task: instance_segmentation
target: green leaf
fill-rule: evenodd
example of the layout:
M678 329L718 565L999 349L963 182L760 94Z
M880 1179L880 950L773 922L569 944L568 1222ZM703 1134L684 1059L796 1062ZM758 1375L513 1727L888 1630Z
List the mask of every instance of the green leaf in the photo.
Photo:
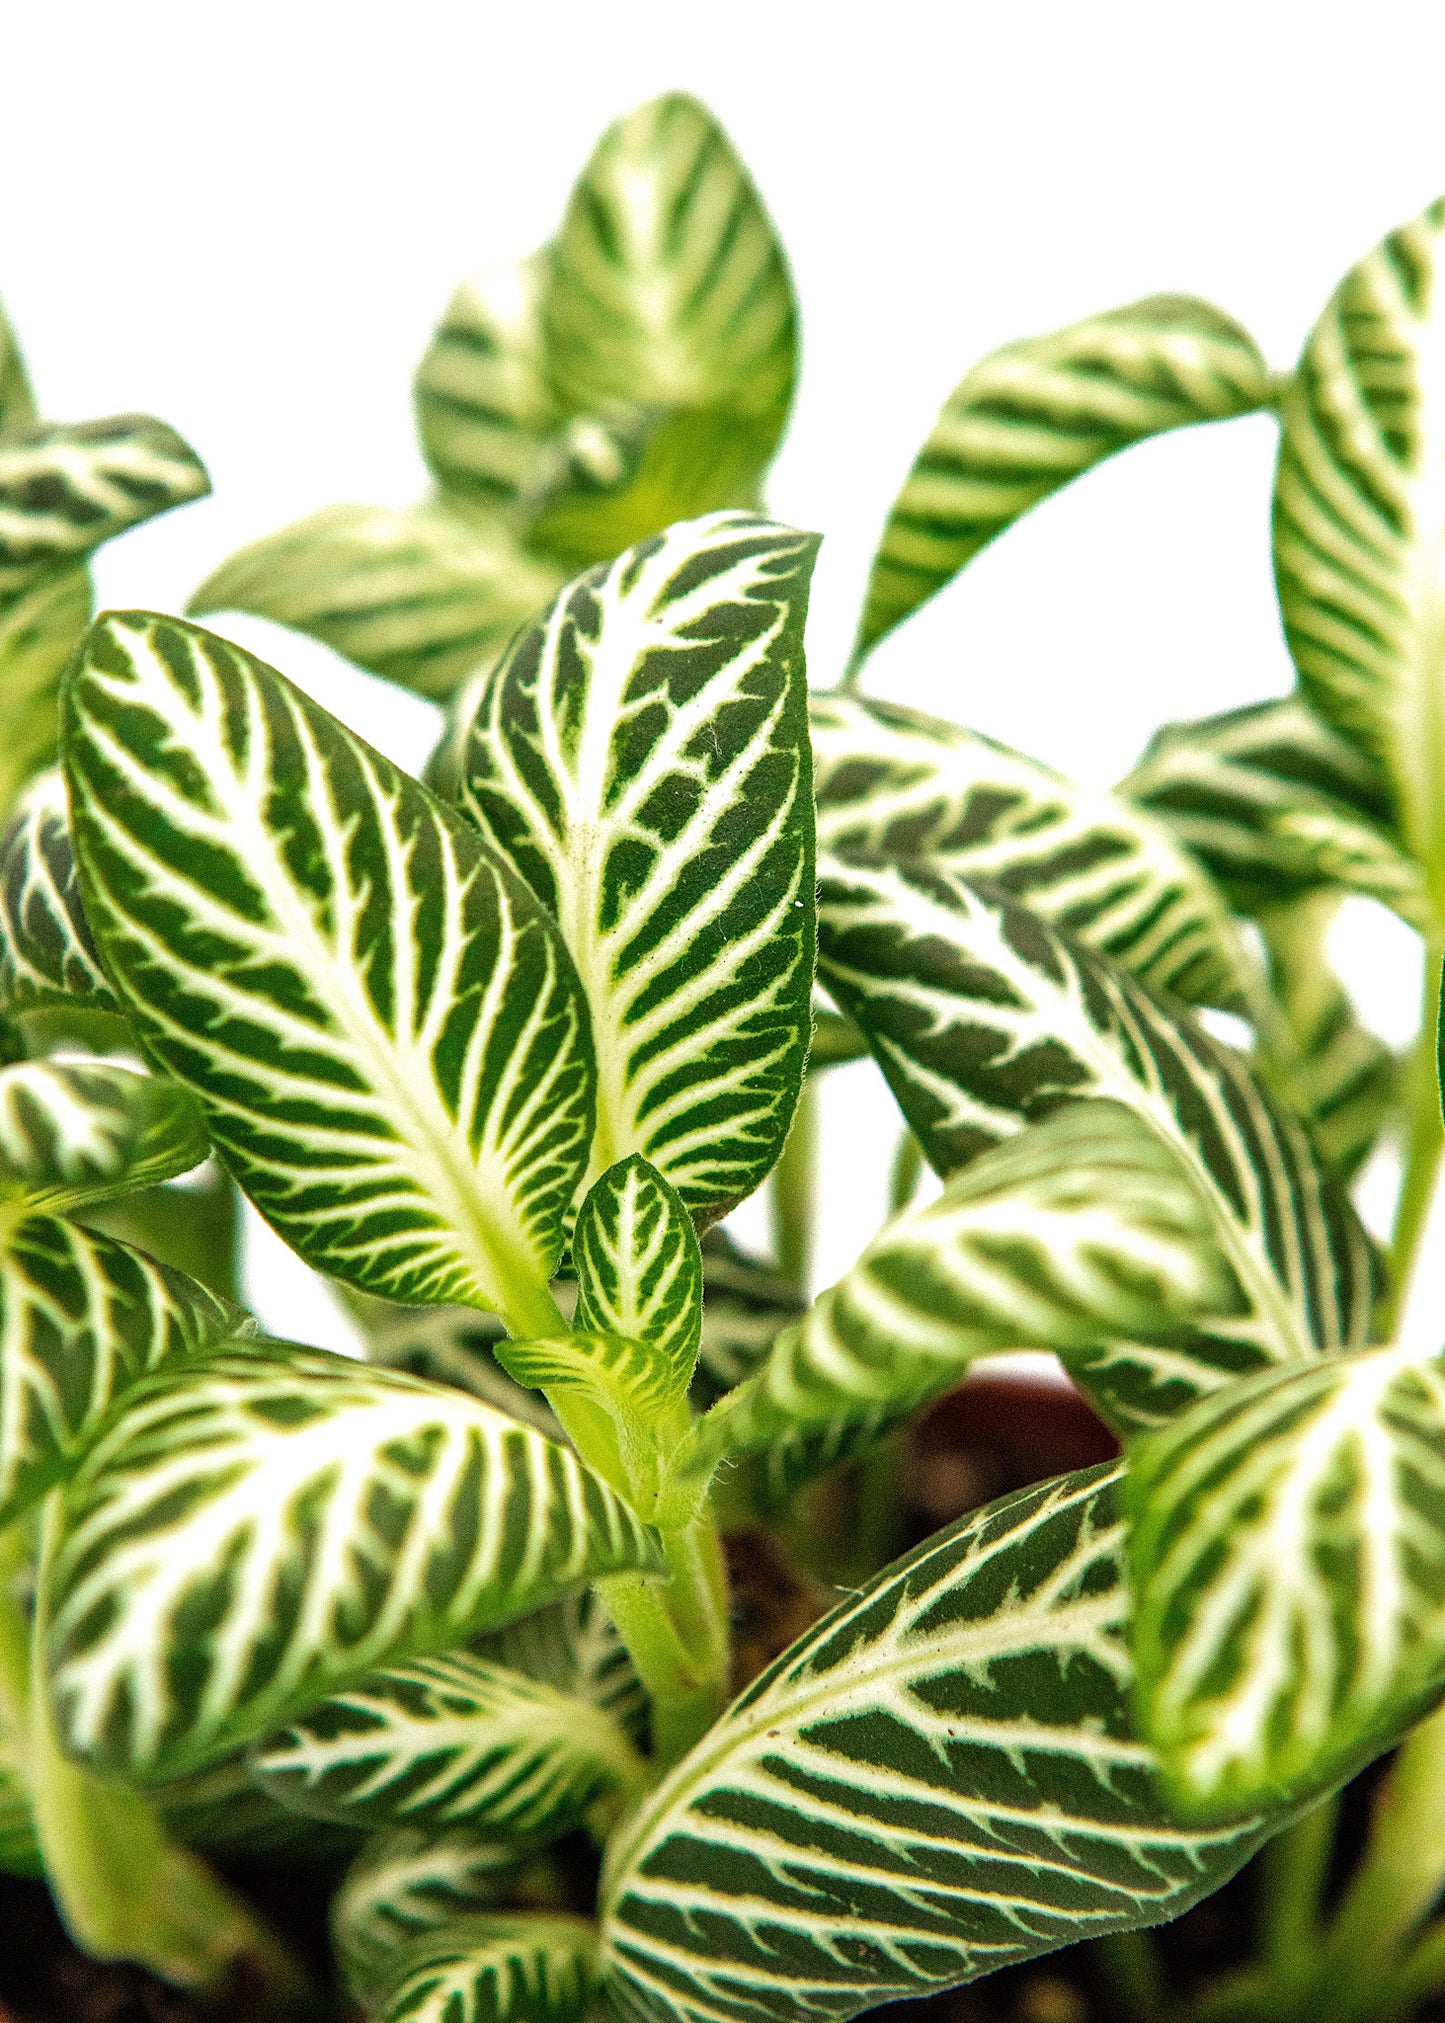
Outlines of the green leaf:
M0 815L8 816L21 788L36 772L54 762L59 729L57 702L60 678L90 619L92 597L88 571L82 566L48 574L0 607L0 692L5 696L7 715L5 744L0 759Z
M12 594L43 573L85 558L103 542L176 506L206 496L211 485L203 465L177 432L151 416L128 414L92 422L8 432L0 440L0 596Z
M51 770L36 777L0 841L0 1004L9 1012L45 1007L80 1008L115 1013L121 1009L103 972L80 898L63 778Z
M870 576L858 646L863 653L960 571L979 551L1024 513L1082 473L1131 444L1167 430L1247 413L1264 405L1271 395L1265 362L1251 339L1231 318L1196 297L1160 295L1081 321L1062 330L1006 346L975 365L950 395L889 514Z
M634 1153L602 1174L589 1191L578 1214L570 1251L577 1280L576 1327L645 1343L652 1350L658 1383L669 1402L684 1398L697 1359L703 1312L703 1263L692 1223L677 1193L647 1160Z
M33 1214L13 1223L0 1237L0 1523L8 1524L74 1466L111 1403L145 1374L179 1356L190 1356L255 1327L238 1307L127 1245L51 1216Z
M34 426L38 417L21 350L3 306L0 303L0 434L26 430Z
M514 1843L490 1841L464 1828L435 1834L404 1827L369 1840L350 1866L331 1903L332 1939L346 1979L359 1999L368 1999L389 1971L389 1956L407 1940L493 1906L515 1879L526 1855Z
M490 839L507 854L558 921L587 993L598 1066L598 1114L588 1182L633 1152L644 1154L695 1212L712 1218L755 1189L779 1156L802 1082L812 991L814 853L802 627L816 539L744 514L722 514L676 527L577 580L515 644L482 694L468 749L466 803Z
M523 260L494 263L471 275L454 293L418 369L414 387L418 432L428 463L444 489L493 509L506 508L533 482L544 445L560 420L547 378L541 322L542 300L549 272L549 255L540 253Z
M71 1754L146 1779L172 1776L268 1731L381 1666L449 1647L609 1571L661 1571L660 1546L630 1510L567 1450L464 1395L319 1352L275 1348L234 1349L188 1362L183 1380L154 1379L131 1392L65 1492L64 1533L53 1574L51 1668L58 1727Z
M1367 1337L1375 1283L1370 1245L1346 1198L1323 1174L1301 1127L1258 1086L1237 1054L1210 1039L1183 1009L1156 1001L1132 976L993 889L918 864L894 867L836 866L824 880L820 913L820 978L870 1038L885 1075L931 1163L945 1176L1074 1096L1109 1097L1138 1113L1182 1163L1211 1205L1216 1239L1247 1300L1245 1312L1196 1340L1197 1382L1208 1386L1266 1364L1362 1343ZM1188 1400L1187 1387L1167 1400L1175 1410Z
M1437 1354L1388 1348L1258 1375L1201 1404L1131 1452L1127 1497L1139 1719L1160 1754L1174 1800L1191 1817L1218 1818L1307 1798L1337 1783L1400 1736L1439 1697L1445 1678L1445 1367Z
M1224 1332L1243 1306L1240 1290L1215 1242L1209 1202L1177 1156L1136 1112L1112 1101L1075 1103L1001 1144L950 1178L939 1198L894 1216L840 1281L777 1341L758 1373L728 1394L700 1426L694 1442L707 1458L847 1425L890 1420L955 1383L979 1356L1029 1347L1056 1350L1115 1428L1132 1431L1230 1378L1199 1355L1199 1325Z
M291 1726L266 1738L252 1753L253 1774L276 1799L298 1811L368 1825L466 1826L515 1839L553 1838L580 1823L596 1799L637 1786L643 1766L621 1726L595 1704L469 1652L456 1652L385 1670L312 1709Z
M1262 1837L1257 1827L1200 1832L1176 1824L1159 1798L1152 1753L1131 1734L1122 1529L1115 1512L1117 1470L1104 1467L1035 1487L972 1514L876 1576L795 1642L735 1703L614 1839L603 1884L603 1963L609 1996L625 2016L655 2023L737 2023L764 2016L850 2017L881 2002L955 1984L1102 1931L1131 1929L1170 1918L1224 1881Z
M109 1061L67 1062L31 1060L0 1068L0 1201L9 1211L63 1213L108 1196L152 1185L192 1170L206 1159L210 1150L197 1107L185 1090L164 1079Z
M259 660L195 626L146 614L110 614L93 628L68 689L66 763L85 909L113 982L152 1053L200 1097L214 1142L259 1208L310 1264L389 1298L495 1306L531 1333L556 1325L545 1288L591 1137L591 1065L585 1001L555 928L520 879L466 824Z
M345 504L325 508L236 551L200 585L187 606L195 616L229 609L266 617L320 640L363 668L439 699L475 670L492 664L519 626L533 618L557 590L562 571L524 551L502 526L437 503L401 509Z
M1274 499L1275 568L1286 635L1306 693L1323 715L1379 762L1396 792L1404 843L1425 870L1436 915L1445 903L1445 729L1439 710L1444 673L1437 605L1445 530L1438 475L1445 456L1445 427L1434 392L1442 317L1436 272L1445 225L1445 198L1389 236L1344 277L1309 338L1282 409L1283 430Z
M550 371L562 403L571 413L601 415L619 406L720 412L751 440L754 480L761 476L782 434L790 408L796 368L796 310L784 255L756 190L718 123L694 98L674 92L652 100L614 124L601 139L572 195L552 256L544 309Z
M1039 763L966 729L893 705L838 695L811 698L819 852L941 864L971 878L986 878L1129 968L1150 985L1191 1001L1246 1008L1259 991L1235 925L1209 878L1159 823L1115 795L1078 786Z
M601 1708L618 1720L634 1743L644 1741L649 1720L646 1694L596 1587L577 1591L547 1608L517 1619L478 1644L475 1648L499 1662Z
M367 1361L380 1366L398 1369L431 1382L450 1385L556 1439L561 1434L560 1424L543 1399L510 1378L496 1360L495 1349L505 1338L505 1330L497 1316L462 1307L408 1308L342 1289L347 1310L364 1332Z
M379 2023L522 2023L582 2023L592 1983L597 1928L581 1918L513 1913L458 1921L411 1942L397 1958L378 2016Z
M493 1354L517 1383L543 1391L576 1450L649 1521L655 1509L665 1453L684 1436L691 1422L685 1384L679 1392L674 1373L651 1346L615 1335L576 1331L560 1337L497 1343Z

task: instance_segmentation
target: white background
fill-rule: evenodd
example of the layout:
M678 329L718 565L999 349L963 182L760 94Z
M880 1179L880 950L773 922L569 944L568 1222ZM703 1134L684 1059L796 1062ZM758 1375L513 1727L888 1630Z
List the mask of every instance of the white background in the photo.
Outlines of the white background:
M941 400L971 361L996 345L1162 289L1207 295L1251 327L1274 365L1287 367L1338 275L1385 231L1445 190L1445 10L1434 4L1175 4L759 0L277 5L271 0L0 0L0 284L51 419L149 409L179 427L209 464L217 495L104 549L97 568L102 603L178 608L198 580L239 543L334 499L406 502L426 484L411 432L408 380L450 289L474 263L527 250L548 234L594 138L613 116L661 89L688 88L711 103L750 165L792 259L805 332L801 392L769 496L778 515L825 532L809 640L814 681L829 683L845 656L879 522ZM1290 683L1267 566L1272 424L1253 418L1140 446L1081 481L1012 531L876 655L873 688L948 713L1095 781L1118 776L1158 721L1256 699ZM886 1106L862 1068L839 1075L824 1152L824 1280L841 1268L876 1217L891 1143ZM274 628L233 627L406 762L420 761L433 721ZM1408 937L1356 911L1348 927L1367 1012L1393 1040L1409 1033L1417 992ZM259 1297L276 1323L318 1340L332 1324L264 1245L255 1255Z

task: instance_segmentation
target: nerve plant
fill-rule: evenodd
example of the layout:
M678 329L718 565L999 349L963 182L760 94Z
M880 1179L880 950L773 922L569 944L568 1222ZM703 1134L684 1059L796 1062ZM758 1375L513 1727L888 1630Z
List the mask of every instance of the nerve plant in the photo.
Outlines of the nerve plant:
M1439 816L1441 357L1439 206L1351 270L1285 380L1232 321L1192 298L1157 298L995 354L960 383L887 520L853 666L831 692L807 693L802 635L815 541L752 510L788 406L796 322L785 263L747 176L700 107L664 99L606 135L549 249L462 291L421 371L419 410L440 493L407 515L338 508L223 565L198 602L267 610L432 693L466 682L434 788L409 779L265 664L186 619L111 612L84 633L63 686L62 773L34 781L0 851L0 971L11 1063L1 1071L0 1700L12 1798L11 1861L39 1861L81 1941L201 1984L249 1954L298 2002L269 1939L191 1848L291 1841L348 1866L334 1901L336 1951L357 2001L385 2023L600 2015L698 2023L858 2011L1100 1934L1135 2013L1153 2013L1141 1928L1173 1917L1264 1847L1258 1960L1188 1999L1198 2016L1400 2017L1445 1978L1445 1716L1445 1370L1433 1349L1394 1336L1441 1144L1434 1053L1445 883ZM1209 722L1168 726L1115 793L1087 792L982 734L861 696L869 648L1023 512L1096 461L1154 432L1271 407L1281 422L1274 551L1298 692ZM861 1576L735 1697L719 1523L761 1519L825 1581L850 1558L822 1528L829 1471L871 1469L912 1416L983 1356L1052 1349L1123 1443L1124 1458L1005 1498ZM785 1268L807 1234L808 1084L834 1060L871 1052L942 1192L901 1205L842 1280L811 1305L706 1233L771 1174ZM369 1346L356 1360L267 1339L234 1301L104 1226L113 1198L194 1170L208 1148L300 1255L347 1290ZM71 437L35 431L7 350L2 626L35 605L36 710L75 638L42 604L109 519ZM1330 915L1348 890L1385 900L1425 936L1426 1012L1403 1065L1364 1032L1328 959ZM1327 1907L1334 1791L1401 1743L1355 1873ZM1376 1254L1344 1187L1384 1130L1401 1127L1407 1149L1391 1255ZM203 488L198 466L171 443L148 510ZM1211 1036L1211 1008L1248 1022L1248 1053Z

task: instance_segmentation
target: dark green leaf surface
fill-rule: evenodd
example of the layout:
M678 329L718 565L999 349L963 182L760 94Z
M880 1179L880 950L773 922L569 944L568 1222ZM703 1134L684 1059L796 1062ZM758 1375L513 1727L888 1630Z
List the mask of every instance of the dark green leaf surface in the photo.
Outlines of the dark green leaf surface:
M31 1061L0 1068L0 1202L29 1211L63 1213L105 1197L153 1185L194 1169L210 1152L197 1105L186 1091L174 1083L110 1061Z
M592 1986L596 1931L591 1922L571 1917L509 1913L460 1921L414 1940L397 1958L377 2015L380 2023L524 2023L582 2023Z
M332 1939L347 1982L359 1999L368 1999L387 1975L390 1955L411 1938L492 1907L515 1880L526 1853L514 1843L492 1841L462 1828L433 1833L402 1827L368 1840L348 1870L331 1902Z
M63 780L53 770L36 779L0 840L0 1003L14 1011L57 1006L117 1013L120 1005L103 973L81 901Z

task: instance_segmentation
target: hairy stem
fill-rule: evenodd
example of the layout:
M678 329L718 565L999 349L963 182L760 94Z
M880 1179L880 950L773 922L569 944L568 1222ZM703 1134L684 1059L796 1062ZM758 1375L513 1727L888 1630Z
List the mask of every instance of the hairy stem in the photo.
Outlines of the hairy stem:
M652 1702L654 1768L665 1770L694 1744L718 1716L727 1701L730 1659L726 1583L716 1525L707 1510L689 1524L661 1532L672 1579L662 1584L631 1575L610 1576L599 1583L609 1611Z

